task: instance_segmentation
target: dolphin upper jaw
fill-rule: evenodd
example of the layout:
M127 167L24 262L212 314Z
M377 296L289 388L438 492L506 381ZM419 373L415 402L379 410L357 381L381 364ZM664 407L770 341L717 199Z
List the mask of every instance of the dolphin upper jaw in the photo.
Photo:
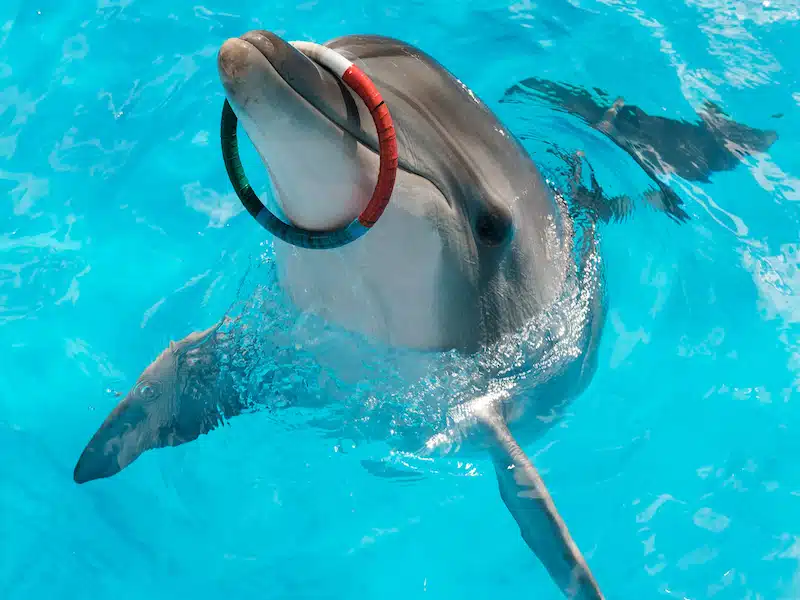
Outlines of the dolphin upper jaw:
M226 92L235 92L237 83L241 83L250 71L251 67L251 56L250 45L244 40L240 38L231 38L224 43L218 53L218 71L222 82Z
M275 68L276 56L275 46L268 38L266 32L249 32L241 37L229 38L223 43L218 52L217 65L220 78L229 100L234 105L243 106L245 98L241 98L242 87L248 84L261 83L270 78L282 78ZM300 53L295 50L300 55L300 59L309 60Z

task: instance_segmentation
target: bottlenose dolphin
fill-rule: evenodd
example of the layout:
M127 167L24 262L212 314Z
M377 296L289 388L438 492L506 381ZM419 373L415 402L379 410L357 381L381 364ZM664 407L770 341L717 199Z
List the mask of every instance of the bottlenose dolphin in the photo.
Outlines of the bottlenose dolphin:
M470 444L490 452L502 498L527 543L566 596L596 599L604 597L537 471L509 427L515 424L520 432L533 421L539 425L588 385L596 366L596 351L605 317L602 287L592 226L579 230L562 196L551 189L517 139L466 86L429 55L399 40L358 34L326 43L359 66L373 80L393 114L400 157L394 195L384 215L363 238L334 250L309 250L274 242L278 284L297 308L374 342L431 356L449 352L470 357L522 331L542 375L529 395L518 392L514 369L503 371L509 383L453 405L445 427L430 436L422 452ZM367 204L378 172L377 137L367 109L339 80L277 36L265 31L254 31L225 42L218 53L219 73L229 102L272 177L274 211L305 229L331 229L351 221ZM238 353L221 322L169 346L144 372L88 443L74 470L77 483L115 475L148 449L187 443L243 411L260 398L244 399L231 378L237 366L220 367L221 357Z

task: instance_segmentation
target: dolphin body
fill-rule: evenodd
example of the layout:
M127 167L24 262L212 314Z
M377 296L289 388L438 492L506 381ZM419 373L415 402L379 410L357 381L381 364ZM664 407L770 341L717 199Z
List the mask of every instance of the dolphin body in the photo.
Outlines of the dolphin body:
M596 366L596 351L605 314L599 275L577 289L585 309L554 328L541 325L580 270L597 262L592 234L585 234L586 244L577 243L576 225L562 199L553 193L521 145L476 96L434 59L408 44L386 37L361 35L338 38L327 44L357 64L372 79L389 106L396 127L400 161L394 195L384 215L362 239L335 250L306 250L275 241L279 285L297 308L378 343L425 353L455 352L470 356L531 325L550 370L550 396L535 388L533 404L511 389L489 390L457 406L449 428L431 437L425 448L434 450L468 438L491 455L502 499L519 526L523 538L568 598L603 599L597 582L559 514L545 484L509 427L551 412L586 387ZM351 221L368 202L378 170L377 137L366 107L333 76L277 36L265 31L254 31L225 42L218 55L219 72L230 104L270 173L274 192L273 211L307 229L331 229ZM248 409L250 401L242 398L219 356L249 349L231 347L231 337L219 323L169 346L148 368L91 439L75 466L74 481L81 483L115 475L148 449L185 444ZM560 351L560 339L569 328L578 332L576 344Z

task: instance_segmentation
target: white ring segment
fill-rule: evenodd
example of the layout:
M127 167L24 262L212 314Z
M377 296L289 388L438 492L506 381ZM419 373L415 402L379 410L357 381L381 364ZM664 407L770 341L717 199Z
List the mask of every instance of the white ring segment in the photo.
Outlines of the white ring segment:
M330 70L341 80L345 73L353 64L353 63L334 50L325 46L311 42L303 41L292 41L290 44L307 56Z

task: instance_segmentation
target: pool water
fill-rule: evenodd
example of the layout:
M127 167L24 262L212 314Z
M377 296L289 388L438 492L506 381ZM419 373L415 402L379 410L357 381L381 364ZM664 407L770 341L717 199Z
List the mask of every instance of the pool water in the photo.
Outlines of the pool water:
M617 191L641 192L642 176L618 148L555 117L537 125L530 106L499 102L507 88L533 75L609 92L651 113L692 121L704 100L712 99L740 124L777 131L779 139L769 150L704 183L670 180L690 218L684 225L643 206L601 230L610 311L594 380L561 423L528 448L607 598L800 598L800 407L800 240L800 5L789 0L647 0L567 0L504 2L254 2L189 4L135 0L72 2L7 0L0 7L0 185L5 196L0 220L0 597L5 599L328 598L560 598L556 589L528 550L498 496L494 476L485 465L460 465L448 472L415 480L376 476L361 465L370 450L307 427L280 427L270 412L244 416L188 445L149 453L114 478L77 487L71 471L89 437L146 365L172 340L209 326L230 307L248 270L269 262L272 246L233 196L220 156L217 135L223 94L216 71L216 51L226 38L260 27L291 39L325 40L350 33L380 33L403 39L432 54L483 98L516 135L549 136L564 149L582 149ZM540 160L541 144L530 142L531 154Z

